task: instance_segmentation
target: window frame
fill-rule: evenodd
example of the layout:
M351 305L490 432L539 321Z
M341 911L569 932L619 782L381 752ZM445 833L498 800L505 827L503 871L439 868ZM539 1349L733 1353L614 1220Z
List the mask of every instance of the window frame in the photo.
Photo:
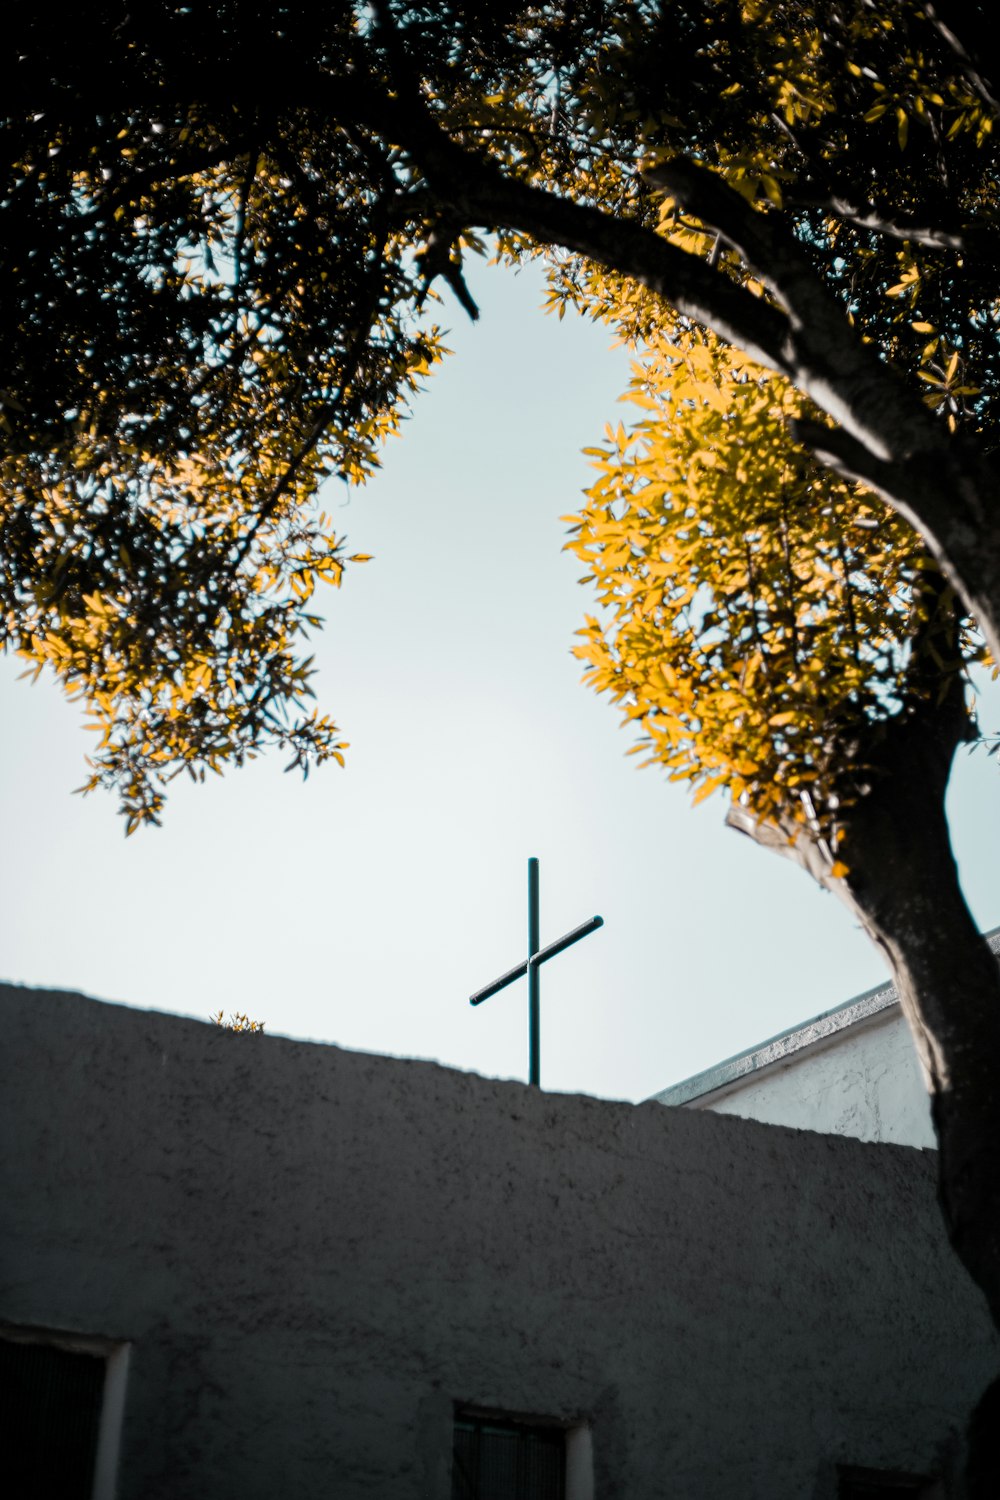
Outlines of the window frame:
M128 1370L131 1342L49 1328L0 1322L0 1339L10 1343L52 1348L99 1358L105 1362L91 1496L93 1500L115 1500L116 1494Z
M594 1500L592 1427L586 1419L568 1419L456 1402L452 1412L449 1475L449 1497L455 1493L453 1467L456 1424L461 1421L488 1423L514 1428L535 1428L562 1435L563 1443L563 1500Z

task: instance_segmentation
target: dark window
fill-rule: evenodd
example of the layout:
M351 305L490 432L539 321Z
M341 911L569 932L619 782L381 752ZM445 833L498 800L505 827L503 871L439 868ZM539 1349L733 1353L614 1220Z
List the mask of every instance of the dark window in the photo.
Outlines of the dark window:
M460 1412L455 1419L452 1473L452 1500L565 1500L566 1437L565 1429L528 1422Z
M838 1470L838 1500L920 1500L931 1493L932 1480L928 1477L894 1472L855 1468Z
M105 1358L49 1345L0 1339L0 1466L5 1492L19 1500L91 1500L106 1363Z

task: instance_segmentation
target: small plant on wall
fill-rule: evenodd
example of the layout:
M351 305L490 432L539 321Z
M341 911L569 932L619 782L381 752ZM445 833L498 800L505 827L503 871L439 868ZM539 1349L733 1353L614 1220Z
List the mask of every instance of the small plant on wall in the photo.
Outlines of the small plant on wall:
M220 1010L210 1016L211 1021L222 1030L235 1033L263 1033L265 1025L263 1021L251 1019L245 1013L231 1012L227 1020L224 1011Z

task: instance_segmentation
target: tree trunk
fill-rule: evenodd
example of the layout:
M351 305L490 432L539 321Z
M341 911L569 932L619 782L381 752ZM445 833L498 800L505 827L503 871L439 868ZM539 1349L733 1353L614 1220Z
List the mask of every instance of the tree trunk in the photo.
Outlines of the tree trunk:
M939 1196L951 1245L985 1295L995 1325L1000 1330L1000 966L975 926L962 895L949 838L944 806L947 764L931 764L926 743L923 754L900 753L854 819L839 852L856 876L847 876L845 898L888 959L899 998L928 1078L933 1118L939 1145ZM1000 1497L1000 1378L984 1394L970 1426L966 1483L974 1500Z
M955 746L969 734L957 680L944 703L935 698L916 704L890 723L873 727L857 757L866 774L840 818L840 837L835 856L849 867L845 878L831 876L832 856L826 844L796 824L779 829L755 823L750 813L734 807L728 821L760 842L795 859L846 904L885 955L928 1082L939 1149L939 1196L950 1243L986 1298L994 1324L1000 1331L1000 965L976 928L961 891L945 818L945 793ZM1000 1493L1000 1379L986 1393L971 1424L967 1484L974 1500L995 1500Z

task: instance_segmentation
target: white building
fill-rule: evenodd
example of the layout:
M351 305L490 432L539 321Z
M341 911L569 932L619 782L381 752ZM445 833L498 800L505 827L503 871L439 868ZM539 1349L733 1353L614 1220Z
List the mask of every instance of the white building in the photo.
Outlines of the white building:
M933 1149L936 1145L925 1082L893 985L878 987L654 1095L657 1102L872 1141L895 1143ZM987 934L992 950L1000 956L1000 927Z

